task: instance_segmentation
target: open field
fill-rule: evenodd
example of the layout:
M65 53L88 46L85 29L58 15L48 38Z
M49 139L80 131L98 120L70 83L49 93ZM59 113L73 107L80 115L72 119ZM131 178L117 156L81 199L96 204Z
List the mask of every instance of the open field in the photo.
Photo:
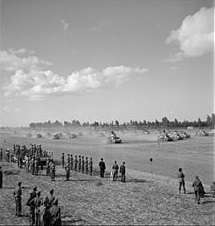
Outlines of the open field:
M214 138L213 136L205 137L194 136L194 131L190 139L174 142L157 143L157 137L158 133L152 130L150 134L145 134L138 131L123 131L118 133L124 142L121 144L111 144L107 142L108 132L83 131L79 132L75 131L65 131L68 133L73 134L80 134L74 139L62 138L64 139L54 140L46 135L48 131L36 131L28 130L21 131L17 130L15 135L14 131L2 131L0 139L1 144L6 147L11 147L14 143L23 145L32 143L41 144L45 149L54 153L54 158L59 159L62 153L79 154L87 156L93 156L94 164L96 167L101 157L104 158L108 169L110 169L115 159L120 163L124 160L126 163L128 169L142 172L146 172L169 177L175 178L179 167L183 168L186 176L186 180L193 181L194 176L199 175L204 184L210 184L214 180L214 150L213 146ZM33 134L43 134L43 138L37 139L39 138L26 137L28 133ZM148 159L153 158L152 164ZM54 134L54 130L50 132Z
M0 162L5 170L16 170L16 174L8 175L4 175L4 187L1 191L0 196L0 225L29 225L29 219L28 217L29 211L25 204L33 187L36 186L42 191L42 197L46 196L51 188L55 188L55 194L58 199L61 209L63 225L105 225L114 225L112 224L121 225L211 225L215 223L215 217L214 213L215 207L215 199L209 192L199 205L195 204L193 190L189 185L187 189L187 194L178 195L177 189L173 183L168 184L163 181L152 178L148 178L147 175L142 174L140 179L128 179L127 183L113 182L107 178L101 179L97 176L89 176L84 174L72 172L70 181L65 181L65 177L64 172L61 167L57 167L56 182L51 182L50 178L45 176L33 176L27 173L23 170L18 169L12 164ZM18 181L22 181L24 186L23 193L23 217L15 218L15 205L12 193Z
M23 181L24 190L23 195L23 203L25 203L33 186L37 185L42 192L42 197L46 196L51 187L55 189L62 211L62 216L64 225L94 224L119 224L123 225L128 224L132 225L139 224L153 225L157 224L180 225L210 225L215 223L215 200L209 192L209 185L213 180L213 137L198 137L194 136L187 140L175 142L158 144L156 140L157 133L152 131L149 135L138 132L119 132L123 142L122 144L111 144L107 142L107 134L96 133L94 132L81 133L74 139L64 139L54 140L43 135L43 138L26 137L27 132L4 131L1 131L0 141L1 147L7 148L11 148L14 143L23 145L33 143L42 144L42 147L54 153L54 158L59 159L62 153L81 154L87 156L92 156L94 161L94 167L97 167L98 162L102 156L107 164L107 170L110 170L113 161L116 160L120 163L125 159L127 167L127 183L115 182L110 181L108 176L102 180L97 176L89 176L84 174L71 172L71 181L65 182L65 172L59 165L57 168L57 177L55 182L51 182L50 178L45 176L33 176L19 169L17 175L4 175L4 187L1 192L0 197L0 223L4 225L25 225L30 223L27 216L28 210L24 205L24 217L17 219L14 215L15 204L13 199L12 192L18 181ZM203 182L207 193L206 196L200 205L195 204L193 190L190 182L186 182L187 188L187 195L178 195L178 186L176 178L177 171L179 167L183 168L186 175L186 181L192 181L195 175L199 175ZM15 164L0 162L4 170L10 170L17 169ZM153 158L152 166L148 159ZM33 134L34 131L29 131Z

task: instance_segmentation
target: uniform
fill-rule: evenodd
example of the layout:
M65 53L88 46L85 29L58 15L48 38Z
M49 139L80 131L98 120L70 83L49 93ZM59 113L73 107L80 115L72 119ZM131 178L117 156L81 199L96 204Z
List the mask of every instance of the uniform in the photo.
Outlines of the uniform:
M65 167L66 173L66 180L69 181L70 177L70 167L68 165Z
M70 169L73 170L73 155L71 153L70 158Z
M100 177L104 178L102 177L104 177L105 170L106 168L105 163L102 158L100 162L99 161L100 173Z
M67 157L67 165L70 169L70 154L68 154Z
M32 224L36 223L35 222L35 201L34 201L36 197L36 191L37 189L36 186L30 194L30 196L26 204L26 205L30 207L30 212Z
M125 182L125 172L126 172L125 168L125 164L123 161L123 163L120 167L121 178L121 182Z
M62 168L64 168L65 161L64 157L64 153L62 153Z
M88 157L86 157L85 164L85 171L87 175L89 173L88 162Z
M85 165L84 156L82 156L82 173L84 173Z
M81 169L81 156L79 156L78 165L78 170L80 173Z
M201 198L202 196L203 198L205 193L204 188L201 181L200 180L198 176L197 175L194 181L192 186L194 187L195 199L195 200L199 205L200 203L200 198Z
M54 181L55 181L55 165L56 164L52 163L51 170L51 180Z
M113 181L116 181L117 180L119 167L116 161L115 162L112 168L113 172Z
M40 226L40 208L43 202L42 198L40 196L40 192L38 192L36 197L35 200L35 218L36 226Z
M16 207L16 216L21 216L22 208L22 191L21 184L19 181L18 186L18 187L14 192L15 201Z
M61 211L59 206L58 205L58 200L55 200L52 207L50 209L50 226L60 226L62 225L61 218Z
M0 188L4 187L3 186L3 173L1 167L0 168Z
M77 171L78 162L77 155L75 155L75 160L74 161L75 165L74 166L74 170Z
M181 187L183 187L184 193L185 194L186 193L185 184L185 179L184 181L185 176L184 173L183 173L181 168L179 168L178 176L179 182L179 195L181 192Z
M89 165L90 173L91 177L93 173L93 162L91 157L90 159Z

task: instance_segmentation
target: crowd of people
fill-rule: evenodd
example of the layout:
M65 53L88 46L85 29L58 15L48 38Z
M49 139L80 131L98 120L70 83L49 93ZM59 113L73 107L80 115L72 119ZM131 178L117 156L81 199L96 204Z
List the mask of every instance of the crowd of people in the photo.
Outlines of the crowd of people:
M0 148L0 161L4 160L16 163L19 168L24 168L33 175L39 175L40 170L46 169L46 175L51 177L52 182L55 180L55 162L53 159L53 154L42 149L41 145L36 145L34 144L29 147L17 145L14 145L12 150L8 149L4 150ZM39 226L54 226L61 225L61 217L60 208L58 205L58 199L55 198L53 188L47 197L42 198L41 191L37 191L37 187L34 187L26 204L29 208L30 212L32 225ZM62 153L61 162L61 166L66 172L66 180L70 180L70 171L73 170L77 172L87 174L93 176L93 162L92 157L88 157L79 155L67 154L67 159L64 153ZM120 177L122 182L126 182L126 168L124 160L120 166L115 160L110 172L110 180L117 181ZM200 198L204 197L205 191L202 182L197 175L192 185L194 189L195 201L200 205ZM16 205L16 216L22 216L22 182L19 182L17 187L14 192L14 196ZM182 187L184 193L186 193L185 180L185 175L181 167L179 168L177 176L179 181L179 194L181 194ZM105 177L106 169L105 159L101 158L98 164L101 179ZM3 173L0 165L0 188L2 188Z
M14 144L12 149L7 148L4 153L3 149L1 147L0 154L0 159L2 159L4 154L6 161L16 163L19 168L25 168L26 170L27 171L32 173L32 175L38 175L40 170L44 170L43 169L44 164L40 164L42 159L52 159L53 155L54 154L46 151L47 150L42 149L41 145L32 144L28 147L25 145L20 145Z
M58 200L54 195L54 189L50 190L49 195L42 199L41 192L40 190L39 192L35 186L30 194L30 196L27 201L26 204L29 208L31 221L31 225L38 226L60 226L62 225L61 220L61 210L59 206L58 205ZM22 215L22 182L19 182L17 187L14 192L14 196L16 205L16 216L21 217Z
M110 175L110 179L114 180L112 181L117 181L119 176L121 177L121 182L126 182L126 176L125 178L126 170L125 164L124 160L119 168L119 166L117 162L118 161L114 161L114 163L111 170ZM106 170L106 166L104 161L102 157L99 163L100 173L100 177L103 178L104 178L105 170ZM120 172L120 176L119 174Z
M203 198L205 194L204 186L203 185L199 177L197 176L196 176L194 181L192 185L192 186L194 189L195 198L195 202L198 204L200 204L200 198ZM181 194L181 188L183 187L184 194L186 194L185 179L185 174L183 172L182 168L179 168L178 173L179 187L179 194Z
M66 180L68 181L70 178L70 171L72 170L81 173L88 174L92 176L94 171L93 170L93 162L92 157L89 158L84 156L78 155L67 154L67 159L65 159L65 153L62 153L61 162L62 168L65 168L66 174ZM111 170L110 176L113 181L114 181L118 180L119 176L119 172L120 173L121 181L124 182L125 182L125 172L126 174L125 167L125 163L124 161L120 167L119 167L117 163L117 161L115 161L113 166ZM106 166L104 161L102 157L98 165L99 169L100 177L103 178L104 178L106 167Z
M65 155L66 154L62 153L61 162L62 168L65 168L66 174L66 180L69 180L70 176L70 171L72 170L77 172L82 173L88 174L92 176L93 174L93 162L92 157L87 157L79 155L77 155L67 154L67 159L65 159Z

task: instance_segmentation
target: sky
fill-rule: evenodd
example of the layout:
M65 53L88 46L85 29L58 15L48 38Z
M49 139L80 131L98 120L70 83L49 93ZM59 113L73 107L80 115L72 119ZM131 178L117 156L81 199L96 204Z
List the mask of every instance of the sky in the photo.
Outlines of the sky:
M204 119L214 111L214 83L213 72L214 58L214 2L210 0L93 0L86 1L82 0L36 0L0 0L0 126L25 126L32 122L45 121L49 120L70 121L74 119L82 121L107 121L118 120L122 122L132 120L161 120L165 115L171 120L175 118L182 120Z

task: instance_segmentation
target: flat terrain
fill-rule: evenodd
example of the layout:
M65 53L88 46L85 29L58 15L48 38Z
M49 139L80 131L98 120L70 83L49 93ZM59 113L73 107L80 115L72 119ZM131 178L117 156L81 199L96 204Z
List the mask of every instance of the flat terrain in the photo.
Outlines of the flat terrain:
M214 137L205 137L193 136L189 139L175 142L162 143L158 144L157 139L157 134L153 131L149 134L145 134L138 132L121 132L120 136L123 142L122 144L111 144L107 142L107 134L101 133L96 133L92 131L86 133L82 132L82 135L74 139L66 139L54 140L46 135L44 132L27 131L20 133L16 131L16 134L11 132L7 134L5 132L0 134L0 143L4 147L12 148L12 144L29 144L31 143L42 144L42 147L49 151L54 153L54 158L60 159L62 153L79 154L91 157L93 157L94 162L94 166L96 168L101 157L103 157L109 170L113 164L113 160L117 160L119 164L123 161L126 161L126 165L128 169L156 174L175 178L179 167L182 167L186 176L186 180L193 181L195 176L198 175L205 184L210 184L215 181L214 174ZM34 134L32 133L42 133L44 137L39 139L25 136L28 133ZM153 158L152 164L148 159Z
M8 163L4 163L0 162L4 170L9 170L14 172L14 174L4 176L4 187L1 191L0 196L0 225L29 225L28 208L24 205L33 187L36 186L42 191L42 196L45 197L50 189L54 187L56 196L59 200L60 207L61 205L63 225L103 224L132 225L138 224L145 225L169 224L167 225L210 225L215 223L215 199L208 193L200 205L194 203L194 196L190 187L188 187L188 194L177 195L177 189L174 184L170 185L153 179L151 181L147 176L140 179L135 179L129 178L126 184L119 182L112 182L107 178L101 179L96 176L90 176L79 173L72 173L71 181L65 181L64 171L59 166L57 169L57 177L55 182L51 182L50 178L45 176L34 176L16 168ZM22 181L24 186L23 193L23 217L15 218L15 205L12 193L18 181Z
M191 139L175 142L158 144L156 140L157 133L143 134L135 132L121 132L119 136L123 139L123 144L111 144L107 142L107 134L95 133L93 132L83 133L72 139L64 138L55 140L43 134L43 138L27 137L27 133L38 133L38 131L28 131L24 133L19 131L1 131L0 136L0 146L4 148L12 148L12 144L42 144L42 147L53 153L55 159L59 159L62 153L79 154L93 157L94 167L98 169L98 162L102 156L105 160L108 172L115 159L120 163L125 159L127 168L127 183L124 184L119 181L115 182L110 181L108 177L101 179L97 176L91 176L79 173L71 172L71 181L65 182L65 172L59 165L57 168L57 177L55 182L51 182L50 178L45 176L33 176L27 173L23 170L17 169L16 165L3 162L0 162L4 170L10 170L16 172L10 175L4 175L4 187L1 191L0 196L0 224L5 225L17 225L30 224L27 215L29 211L24 205L24 217L18 219L14 215L15 204L12 194L14 188L18 181L23 181L24 190L23 193L23 203L26 203L27 199L32 188L37 185L42 192L42 196L45 197L51 188L55 189L62 211L62 216L64 225L79 224L119 224L123 225L128 224L132 225L139 224L153 225L157 224L180 225L208 225L215 224L215 198L210 194L208 185L214 180L213 175L214 163L213 142L215 137L198 137L193 135ZM195 204L193 190L190 183L196 175L199 175L205 187L207 193L200 205ZM188 194L178 195L178 186L176 178L177 171L179 167L183 167L186 177L186 183ZM153 158L152 164L150 164L149 158Z

